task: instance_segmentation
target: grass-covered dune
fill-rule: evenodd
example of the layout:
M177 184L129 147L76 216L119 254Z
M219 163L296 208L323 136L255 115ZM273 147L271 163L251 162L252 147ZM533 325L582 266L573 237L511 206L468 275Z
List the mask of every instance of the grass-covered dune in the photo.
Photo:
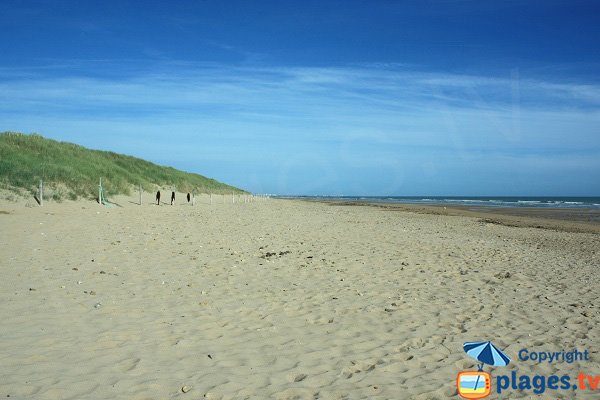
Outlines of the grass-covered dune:
M153 191L158 187L169 188L182 192L209 193L239 193L244 191L198 174L189 173L169 167L160 166L141 159L106 151L91 150L78 145L48 139L36 134L26 134L11 132L2 132L0 136L0 184L6 189L19 192L35 193L41 179L50 193L50 197L59 200L64 198L75 199L79 197L90 198L97 198L99 178L103 179L103 186L108 195L130 194L133 189L142 186L144 190Z

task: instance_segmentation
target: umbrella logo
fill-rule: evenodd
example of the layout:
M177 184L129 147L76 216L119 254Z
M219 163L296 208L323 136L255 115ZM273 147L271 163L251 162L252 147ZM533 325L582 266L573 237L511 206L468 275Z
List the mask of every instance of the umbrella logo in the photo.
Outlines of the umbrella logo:
M494 345L490 341L484 342L466 342L463 346L464 351L470 356L478 361L478 371L463 371L458 374L456 383L457 385L458 394L465 399L481 399L490 395L491 391L491 375L487 372L483 371L483 366L486 364L493 366L506 366L511 362L510 358Z

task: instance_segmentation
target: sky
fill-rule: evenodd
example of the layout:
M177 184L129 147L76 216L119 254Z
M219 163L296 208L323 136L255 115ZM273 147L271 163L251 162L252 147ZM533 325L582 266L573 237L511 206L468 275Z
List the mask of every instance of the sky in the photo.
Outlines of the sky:
M0 2L0 131L36 132L50 138L130 155L204 175L256 193L309 195L570 196L600 196L600 1L513 0L501 1L472 0L372 1L361 0L321 1L199 1L26 1L4 0Z

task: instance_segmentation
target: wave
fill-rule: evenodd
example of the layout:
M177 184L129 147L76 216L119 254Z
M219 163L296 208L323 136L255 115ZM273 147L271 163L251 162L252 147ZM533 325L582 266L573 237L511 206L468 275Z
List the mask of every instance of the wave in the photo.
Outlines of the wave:
M417 204L462 205L468 207L474 206L497 207L504 207L565 208L591 208L598 209L600 206L600 197L594 197L520 197L514 196L508 197L501 197L497 196L491 197L471 197L467 196L463 197L435 196L420 197L416 196L338 196L325 195L321 196L289 196L299 198L330 199L335 199L366 202L375 202Z

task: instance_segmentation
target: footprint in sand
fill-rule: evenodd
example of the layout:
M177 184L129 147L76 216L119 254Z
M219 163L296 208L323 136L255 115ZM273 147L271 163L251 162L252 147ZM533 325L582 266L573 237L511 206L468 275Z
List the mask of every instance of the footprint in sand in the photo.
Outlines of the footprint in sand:
M135 369L138 365L141 360L140 358L135 358L133 359L129 359L123 360L119 363L119 367L125 372L129 372Z
M303 373L299 373L301 374L290 374L288 377L290 382L300 382L306 379L307 375Z

